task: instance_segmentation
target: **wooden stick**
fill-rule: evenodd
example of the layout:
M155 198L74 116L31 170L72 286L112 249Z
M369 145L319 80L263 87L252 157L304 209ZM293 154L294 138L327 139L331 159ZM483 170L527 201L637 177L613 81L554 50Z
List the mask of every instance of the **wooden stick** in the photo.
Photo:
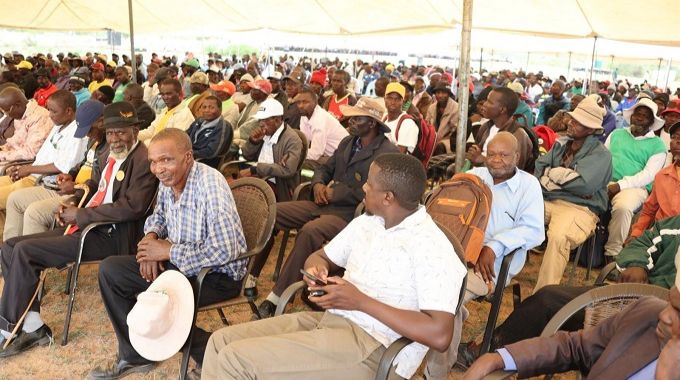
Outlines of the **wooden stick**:
M7 339L2 349L6 349L11 342L17 335L17 331L30 310L31 305L32 305L41 289L46 277L46 270L43 270L40 275L39 282L33 295L26 309L17 322L14 328ZM80 189L84 191L84 193L77 207L81 208L83 204L89 193L89 187L83 184L79 184L74 186L75 189ZM66 235L68 231L73 225L69 224L63 234Z

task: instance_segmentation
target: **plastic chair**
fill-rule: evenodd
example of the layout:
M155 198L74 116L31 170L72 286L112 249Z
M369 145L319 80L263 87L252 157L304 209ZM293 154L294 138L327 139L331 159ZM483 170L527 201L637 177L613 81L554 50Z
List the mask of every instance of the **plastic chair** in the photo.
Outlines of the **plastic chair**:
M401 337L390 345L385 351L382 356L376 374L375 380L387 380L393 372L393 363L401 350L413 342L413 341L405 337ZM281 296L274 315L277 316L282 315L285 311L286 306L290 303L297 292L302 290L307 284L303 281L298 281L285 289ZM462 263L465 262L464 251L458 239L445 227L436 221L437 226L443 231L453 246L455 251ZM457 305L455 310L457 314L461 308L466 288L466 275L462 283Z
M541 333L541 337L549 337L555 334L563 325L567 321L578 312L585 309L584 329L595 326L604 320L615 315L643 296L654 296L664 300L668 299L668 289L653 285L645 284L627 284L615 284L594 288L575 298L560 309L551 319ZM503 379L514 375L515 371L497 371L493 373L493 379ZM544 379L551 379L553 375L546 375Z
M248 250L240 254L236 260L249 259L261 252L272 234L276 215L276 202L274 194L271 188L264 180L256 178L241 178L231 183L230 186L241 222ZM245 281L242 281L241 290L239 296L225 301L199 307L198 302L200 298L203 281L212 268L202 268L197 277L194 298L196 303L194 311L193 324L195 326L198 312L216 309L223 323L230 325L222 309L228 307L244 304L248 304L254 313L258 314L254 299L244 296ZM194 334L193 327L182 350L182 358L180 370L180 379L185 380L190 357L189 353ZM249 260L246 277L252 268L253 260Z

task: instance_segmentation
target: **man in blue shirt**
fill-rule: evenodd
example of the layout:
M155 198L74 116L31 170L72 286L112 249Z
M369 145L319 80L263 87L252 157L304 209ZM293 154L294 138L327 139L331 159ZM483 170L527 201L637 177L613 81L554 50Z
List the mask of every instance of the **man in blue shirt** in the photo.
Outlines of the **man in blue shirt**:
M559 110L569 110L570 106L570 100L564 97L565 83L557 79L550 88L550 96L543 101L540 106L538 118L535 125L543 125L548 123L549 119L553 117Z
M488 295L494 288L503 258L518 248L510 265L507 282L520 272L526 260L527 251L541 243L544 238L544 210L541 185L534 176L517 168L519 152L517 139L510 132L498 132L488 145L486 167L478 167L468 172L481 178L486 185L490 187L493 195L490 218L485 233L484 245L474 269L468 269L466 291L464 297L464 304L475 298ZM449 370L455 364L461 336L463 318L456 321L454 335L451 346L445 354L430 350L426 375L428 379L447 379Z
M247 267L247 259L235 260L247 248L236 206L230 190L222 175L216 170L193 160L191 141L187 134L179 129L171 128L159 132L151 141L149 148L151 171L160 181L155 209L153 213L146 221L144 228L145 237L139 242L136 257L131 255L110 257L100 264L99 281L102 297L118 340L118 354L116 360L104 366L93 369L89 374L88 379L117 379L133 372L145 372L151 370L155 364L141 356L131 345L126 320L128 314L135 304L137 294L146 290L161 272L167 269L177 270L192 280L204 266L214 268L204 280L199 305L209 304L238 296ZM196 327L191 353L196 362L201 362L209 334Z

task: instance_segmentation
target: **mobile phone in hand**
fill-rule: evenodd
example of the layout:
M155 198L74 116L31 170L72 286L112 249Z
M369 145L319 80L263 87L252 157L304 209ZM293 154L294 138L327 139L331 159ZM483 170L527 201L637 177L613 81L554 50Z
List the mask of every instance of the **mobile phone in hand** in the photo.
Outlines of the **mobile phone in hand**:
M314 281L315 284L319 286L324 286L328 285L327 282L326 282L315 276L311 274L303 269L300 269L300 272L305 276L313 281Z

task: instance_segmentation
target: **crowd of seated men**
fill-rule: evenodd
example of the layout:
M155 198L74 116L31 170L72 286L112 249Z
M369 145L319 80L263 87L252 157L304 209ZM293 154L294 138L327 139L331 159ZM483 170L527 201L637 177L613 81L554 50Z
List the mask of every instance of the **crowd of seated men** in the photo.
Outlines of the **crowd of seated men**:
M385 349L402 336L414 341L398 355L394 371L401 378L412 378L423 362L426 379L446 379L456 363L470 368L464 377L477 379L497 369L514 370L525 376L575 369L603 378L649 378L675 372L680 352L680 295L676 269L680 244L680 100L646 84L594 82L586 94L582 82L508 71L474 76L470 83L469 134L463 166L489 188L494 197L479 259L473 266L460 260L447 237L420 204L434 167L451 165L460 109L451 88L454 78L448 70L436 67L313 61L282 56L279 63L253 56L224 58L212 53L204 64L190 53L179 65L175 57L135 57L135 74L129 58L99 54L26 56L5 53L0 70L0 222L2 226L0 320L0 361L53 341L53 332L40 314L42 270L65 267L76 260L81 234L91 223L101 223L83 239L82 261L100 261L98 279L101 296L117 340L115 359L91 369L89 379L114 379L155 368L153 334L171 333L154 294L154 280L173 270L193 284L202 268L211 268L203 284L198 306L231 299L243 293L252 298L266 291L250 321L210 333L194 325L190 354L196 364L191 378L338 378L373 378ZM669 302L641 298L632 308L585 332L577 320L552 338L536 338L553 315L570 300L592 288L560 286L571 252L593 235L600 224L609 235L601 248L606 262L615 262L622 282L647 283L670 289ZM498 280L507 284L522 271L530 251L544 245L534 291L494 332L493 352L480 357L476 343L460 344L470 300L491 295ZM230 184L243 177L257 177L273 190L277 201L274 230L263 250L251 259L238 258L248 247ZM298 231L272 289L257 284L280 230ZM308 300L315 310L273 317L285 289L302 279L308 284ZM437 158L428 165L413 155L422 139L421 122L435 127ZM140 323L136 308L148 307L159 319ZM294 199L295 189L308 179L311 193L307 199ZM506 279L497 279L504 256L514 253ZM226 177L220 171L228 161L238 161L239 171ZM625 350L635 360L620 363L612 358ZM173 353L180 349L185 337L165 348Z

